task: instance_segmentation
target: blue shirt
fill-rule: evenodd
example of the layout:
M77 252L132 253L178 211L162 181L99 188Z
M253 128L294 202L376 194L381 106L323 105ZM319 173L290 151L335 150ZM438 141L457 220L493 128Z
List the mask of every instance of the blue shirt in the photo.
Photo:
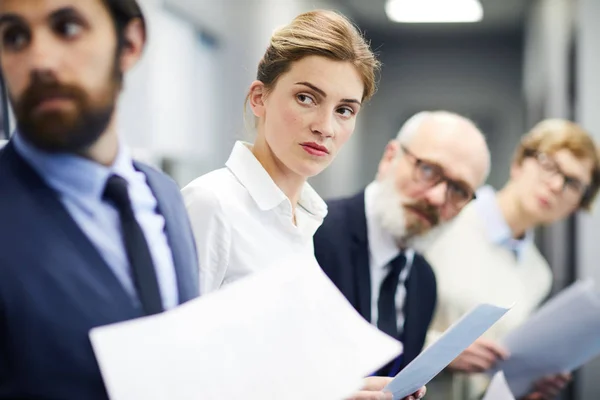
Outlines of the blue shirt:
M178 295L176 275L171 251L165 231L165 220L157 211L157 201L146 181L146 175L134 168L132 159L123 143L119 143L119 150L116 160L110 168L73 154L50 154L39 150L29 143L17 132L14 136L13 140L16 151L27 161L49 186L57 192L60 200L77 224L92 242L135 303L139 304L121 232L118 212L110 203L103 201L102 197L106 182L111 174L117 174L127 181L133 210L147 240L156 271L164 308L168 309L178 305Z
M494 243L506 248L514 253L518 260L521 256L524 248L528 241L532 240L532 232L528 231L523 238L519 239L514 238L511 230L506 220L503 216L496 197L496 192L493 187L486 185L479 189L476 194L475 206L477 210L482 216L485 223L489 238Z

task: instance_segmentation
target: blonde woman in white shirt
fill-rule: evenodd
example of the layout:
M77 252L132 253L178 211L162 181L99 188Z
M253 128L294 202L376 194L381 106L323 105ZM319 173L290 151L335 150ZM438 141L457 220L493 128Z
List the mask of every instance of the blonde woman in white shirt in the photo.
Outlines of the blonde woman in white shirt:
M488 379L476 373L488 371L499 359L510 356L499 344L506 334L524 322L550 293L552 276L550 268L532 240L532 230L538 226L550 224L568 217L578 210L589 210L600 185L600 167L596 147L588 133L573 122L561 120L547 120L539 123L523 137L515 155L510 179L500 191L496 192L489 186L480 189L475 200L463 210L443 235L428 248L425 255L437 275L438 302L428 337L430 343L464 314L481 302L506 305L517 302L513 309L452 363L445 374L440 375L429 387L434 394L449 400L464 400L478 397L485 388ZM537 381L527 399L553 399L568 380L568 376L558 375ZM445 386L444 393L440 393L439 386Z
M375 92L375 78L379 63L360 33L346 18L332 11L317 10L299 15L290 24L275 32L258 67L257 78L250 86L246 101L256 119L256 138L253 144L237 142L224 168L209 173L196 179L182 190L190 217L199 254L201 293L205 294L244 277L281 259L292 257L305 258L316 265L312 239L327 213L326 204L306 181L326 168L352 133L361 107ZM357 394L357 399L379 398L384 394L377 391L387 380L372 377L366 381L367 391Z

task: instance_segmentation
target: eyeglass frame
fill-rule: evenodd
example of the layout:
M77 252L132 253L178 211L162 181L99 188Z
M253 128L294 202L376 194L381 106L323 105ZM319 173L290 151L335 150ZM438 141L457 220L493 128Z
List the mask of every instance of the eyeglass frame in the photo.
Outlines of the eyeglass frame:
M554 158L550 155L544 152L532 149L525 149L524 154L524 158L533 158L543 171L550 173L552 178L558 174L561 176L562 180L561 194L564 194L569 182L576 182L581 185L581 189L579 192L580 199L579 204L584 204L591 193L590 194L591 184L585 184L579 179L564 173ZM539 157L543 157L552 164L552 170L545 169L542 161Z
M437 163L418 157L405 146L401 144L400 147L403 153L413 159L413 172L412 177L415 182L427 184L427 189L433 188L442 183L446 183L446 189L445 198L446 204L452 205L455 209L460 209L466 205L471 201L476 199L477 197L474 189L470 188L466 182L450 178L446 175L442 166ZM437 171L437 178L430 183L418 176L419 168L424 165L427 166ZM457 188L464 191L466 195L464 199L459 202L454 202L450 201L450 191L451 187Z

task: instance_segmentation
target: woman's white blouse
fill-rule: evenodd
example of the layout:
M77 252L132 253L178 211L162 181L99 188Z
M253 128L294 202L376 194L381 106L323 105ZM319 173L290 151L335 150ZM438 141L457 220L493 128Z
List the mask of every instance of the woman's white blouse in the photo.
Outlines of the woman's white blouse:
M293 222L291 203L251 152L251 145L237 141L224 168L213 171L194 180L181 191L183 195L194 233L200 268L200 288L202 294L210 292L260 269L291 257L309 257L314 261L313 236L327 214L327 206L307 182L304 186L296 210L296 226Z

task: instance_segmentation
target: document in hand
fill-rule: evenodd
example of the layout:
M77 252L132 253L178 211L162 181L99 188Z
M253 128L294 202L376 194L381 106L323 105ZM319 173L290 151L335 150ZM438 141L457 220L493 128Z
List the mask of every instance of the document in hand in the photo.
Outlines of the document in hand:
M447 329L438 340L427 348L401 371L396 376L386 387L386 391L392 392L394 400L401 399L415 392L421 387L425 385L438 374L461 353L505 314L512 306L508 308L500 307L488 304L480 304Z
M288 265L299 263L293 262L269 268L162 314L93 329L90 337L110 398L114 400L146 399L208 400L241 399L331 400L345 398L360 387L362 379L400 354L402 350L401 344L374 328L357 313L316 264Z
M600 354L600 297L592 281L580 281L573 284L551 299L521 326L510 333L503 342L511 355L509 359L498 364L497 370L502 369L512 391L517 399L528 392L533 382L546 375L573 371Z
M498 371L494 376L489 386L483 399L481 400L516 400L512 393L505 378L503 371Z

